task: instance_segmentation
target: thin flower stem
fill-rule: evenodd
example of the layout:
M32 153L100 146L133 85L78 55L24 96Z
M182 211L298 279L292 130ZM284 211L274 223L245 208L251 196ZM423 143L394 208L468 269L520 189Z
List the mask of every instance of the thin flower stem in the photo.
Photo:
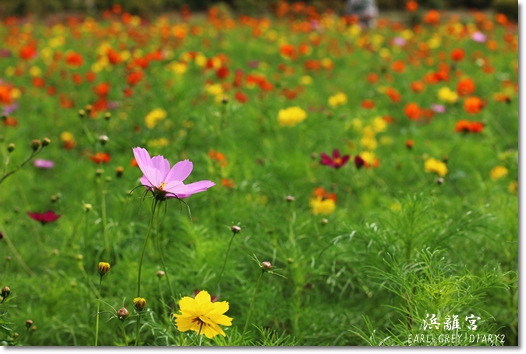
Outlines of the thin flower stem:
M147 233L142 249L139 266L138 275L138 286L137 297L140 297L141 278L142 266L144 256L147 243L148 240L151 233L152 228L154 219L155 212L157 204L157 201L154 201L152 215Z
M42 148L42 147L37 150L32 152L30 156L24 161L19 165L10 171L6 173L4 173L2 177L0 179L0 184L9 176L15 173L16 172L30 161L34 157L39 153L41 152ZM7 164L6 165L4 168L6 168ZM6 162L8 163L8 159Z
M14 255L16 259L22 267L25 270L32 276L36 276L36 275L23 260L12 243L6 232L4 231L3 239L5 240L10 250ZM7 270L5 274L9 274L7 272ZM6 264L8 263L7 261Z
M97 306L96 323L96 327L95 346L99 345L98 344L98 340L99 324L100 311L101 295L101 290L102 278L102 274L100 277L99 286L98 299Z
M103 235L105 246L106 255L109 259L110 255L110 250L108 237L107 232L107 226L106 205L106 201L105 194L106 196L106 191L104 187L104 182L102 178L100 180L101 203L101 210L102 214L101 217L102 221Z
M159 230L157 233L156 241L159 254L163 268L170 291L172 299L175 299L175 297L173 289L169 280L168 272L167 269L164 258L160 241L161 236ZM154 208L153 212L154 214L156 210Z
M139 312L138 314L137 322L136 333L135 346L138 346L139 339L140 325L140 320L141 316Z
M259 286L263 275L265 271L263 269L258 280L254 293L251 305L249 309L249 310L244 328L241 338L243 339L244 336L248 326L251 314L256 297Z
M122 325L123 326L121 326L124 339L125 343L125 346L128 346L128 343L126 334L125 330L124 321L121 321Z
M235 232L233 232L226 252L225 257L222 268L219 274L218 280L217 280L214 288L217 289L217 288L219 284L223 273L225 268L228 257L229 251L235 235Z

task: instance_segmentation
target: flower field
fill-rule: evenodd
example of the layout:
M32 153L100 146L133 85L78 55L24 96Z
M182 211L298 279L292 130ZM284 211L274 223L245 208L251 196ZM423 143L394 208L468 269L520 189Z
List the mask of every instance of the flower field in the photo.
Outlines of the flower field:
M183 7L180 12L148 19L129 14L117 5L98 16L60 15L43 20L9 17L0 22L0 145L2 168L0 179L0 343L5 346L518 346L518 28L502 14L473 11L462 17L419 7L413 0L407 10L422 16L416 24L380 16L376 28L362 28L355 18L297 3L279 2L271 15L259 18L233 14L220 6L198 15Z

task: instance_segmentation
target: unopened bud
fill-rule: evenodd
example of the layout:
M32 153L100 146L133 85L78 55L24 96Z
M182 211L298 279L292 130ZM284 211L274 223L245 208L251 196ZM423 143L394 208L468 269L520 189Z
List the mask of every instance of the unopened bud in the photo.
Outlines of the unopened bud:
M124 170L125 169L121 166L118 166L116 169L116 176L117 178L121 178L123 174Z
M144 298L138 297L136 298L134 298L133 303L136 310L140 312L141 311L143 311L146 306L146 301Z
M165 276L165 272L161 270L158 270L156 274L158 278L163 278Z
M440 177L436 179L436 184L440 185L443 184L444 180L442 177Z
M261 266L263 269L264 270L271 270L272 268L272 266L270 262L266 261L262 262L261 261Z
M239 233L241 230L241 228L239 226L235 225L231 227L232 232L235 234Z
M285 198L288 203L289 201L289 203L294 201L296 199L292 196L286 196L286 198Z
M118 312L116 313L119 319L120 320L122 321L126 319L129 315L129 311L124 307L123 307L116 311Z
M48 138L46 137L42 139L42 143L41 141L43 147L48 146L51 142L52 141Z
M1 295L3 299L7 298L10 295L11 291L9 287L5 286L1 289Z
M92 205L88 203L87 203L85 204L84 205L84 211L88 212L92 210Z
M11 143L8 145L7 151L8 149L8 152L10 152L14 151L15 148L15 144Z
M85 108L86 113L89 114L90 114L93 109L93 106L91 105L87 105Z
M81 110L78 111L78 114L80 118L84 118L85 114L85 111L81 109Z
M105 120L109 121L111 118L111 114L110 112L106 112L104 116Z
M33 325L33 321L28 319L28 320L25 321L25 324L27 328L29 328Z
M96 175L99 176L104 172L103 169L97 169L96 171Z
M329 223L328 219L324 218L320 220L322 221L321 222L322 226L324 226Z
M110 271L110 264L106 262L99 262L98 269L99 274L102 276L106 274L106 273Z
M224 104L227 104L228 102L228 98L227 97L223 97L221 101L223 105Z
M78 261L82 261L83 259L83 255L82 254L78 254L77 253L76 258Z
M105 135L101 135L100 137L99 135L99 142L100 142L102 146L106 146L104 145L108 142L109 138Z
M33 142L31 144L33 151L37 151L41 146L41 144L40 140L35 140L37 139L31 141Z

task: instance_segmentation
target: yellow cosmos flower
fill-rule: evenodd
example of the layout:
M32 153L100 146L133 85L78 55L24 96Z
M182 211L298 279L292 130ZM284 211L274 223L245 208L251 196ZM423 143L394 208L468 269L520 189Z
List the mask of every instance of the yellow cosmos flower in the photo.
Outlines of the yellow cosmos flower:
M346 104L347 102L347 96L343 93L339 92L339 93L329 97L328 102L329 105L334 108L335 107Z
M324 199L320 196L310 200L309 204L312 209L312 213L315 215L323 214L324 215L333 213L335 209L335 202L334 200L329 198L325 199Z
M167 114L165 110L163 109L157 108L148 113L144 119L146 126L150 129L154 128L157 124L160 121L166 118Z
M508 170L506 167L502 166L496 166L491 170L490 175L491 179L495 181L496 180L501 178L507 175L508 174Z
M281 109L278 114L278 121L281 126L294 126L298 123L306 119L307 115L305 111L297 106L293 106L295 107L290 107L285 109Z
M178 304L182 314L174 314L176 324L179 331L184 332L192 330L199 334L203 334L208 338L212 338L219 334L226 336L220 325L227 326L231 326L233 319L224 315L229 308L229 303L225 301L212 303L209 292L203 290L196 295L195 299L187 296L183 297Z
M450 103L454 103L456 102L458 98L458 94L454 91L453 91L448 87L442 87L438 92L438 98L443 101Z
M430 158L425 161L425 171L428 172L435 173L442 177L446 175L448 171L447 167L445 163L439 160L432 158Z

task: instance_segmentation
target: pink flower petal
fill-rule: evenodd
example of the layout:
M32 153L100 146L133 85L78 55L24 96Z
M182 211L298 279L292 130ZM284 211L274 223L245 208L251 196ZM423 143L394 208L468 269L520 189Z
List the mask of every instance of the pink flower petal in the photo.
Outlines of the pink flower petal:
M203 180L186 185L188 189L188 193L186 194L178 195L179 198L185 198L191 195L196 193L205 191L209 188L214 186L216 184L212 182L207 180Z
M184 160L175 164L169 172L166 177L167 182L168 181L184 181L190 174L193 168L193 163L188 160Z
M170 170L170 165L169 161L159 154L158 156L155 156L151 159L152 167L158 170L159 170L160 173L163 179L166 177Z
M152 165L150 156L147 150L143 148L137 147L132 149L134 150L133 151L135 159L139 167L143 173L144 175L144 168Z

